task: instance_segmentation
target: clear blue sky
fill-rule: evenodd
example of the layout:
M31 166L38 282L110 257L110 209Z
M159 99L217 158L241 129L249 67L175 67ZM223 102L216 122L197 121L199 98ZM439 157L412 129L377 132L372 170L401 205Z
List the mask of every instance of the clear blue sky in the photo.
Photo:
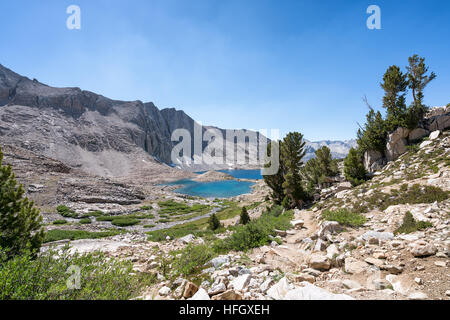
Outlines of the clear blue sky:
M409 56L415 53L426 57L427 62L438 77L425 92L425 102L429 105L444 105L450 102L450 1L379 1L223 0L133 0L125 1L103 0L39 0L0 1L0 63L19 73L53 86L77 86L115 99L153 101L159 108L172 107L184 110L196 120L225 128L280 129L282 133L295 130L303 133L310 140L354 138L358 122L363 123L367 110L361 98L366 94L372 106L380 108L382 93L379 83L386 68L393 63L405 67ZM371 3L381 7L382 30L366 29L366 9ZM66 8L72 4L81 6L81 30L67 30L66 25Z

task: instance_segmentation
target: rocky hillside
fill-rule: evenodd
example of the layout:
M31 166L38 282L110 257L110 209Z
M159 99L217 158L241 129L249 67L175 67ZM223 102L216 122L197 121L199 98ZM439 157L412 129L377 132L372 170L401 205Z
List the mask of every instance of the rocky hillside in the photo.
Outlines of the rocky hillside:
M168 237L159 242L150 242L145 236L131 235L121 235L99 241L80 240L71 242L75 250L88 251L102 247L109 255L134 261L136 271L156 274L158 281L144 292L141 299L244 300L367 299L412 300L435 299L450 299L450 237L450 131L434 131L424 141L410 146L406 152L377 172L372 179L357 187L335 188L333 193L306 210L294 210L289 227L275 230L276 236L271 236L272 243L246 251L230 251L226 254L214 255L206 250L212 246L211 238L224 239L232 236L232 230L202 238L191 234L175 239ZM256 205L248 207L251 218L256 222L269 203L260 196ZM238 216L223 222L226 226L235 224ZM185 266L192 268L196 271L182 276L178 272L186 272ZM247 206L252 197L241 198ZM257 195L264 194L263 190L258 189Z

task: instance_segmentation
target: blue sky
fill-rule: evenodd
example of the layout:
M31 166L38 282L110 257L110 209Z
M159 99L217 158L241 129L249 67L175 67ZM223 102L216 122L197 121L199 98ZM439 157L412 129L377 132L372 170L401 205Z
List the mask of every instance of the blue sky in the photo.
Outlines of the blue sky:
M450 102L450 1L385 1L217 0L133 0L125 1L103 0L46 0L38 1L17 0L0 2L0 63L21 74L53 86L76 86L114 99L152 101L160 108L171 107L184 110L195 119L206 125L214 125L225 128L280 129L282 134L292 131L300 131L310 140L354 139L358 121L363 124L367 110L362 100L364 94L375 108L380 108L382 93L379 83L388 65L396 64L405 67L408 57L414 53L426 57L427 62L438 77L425 92L425 102L429 105L444 105ZM67 30L66 25L66 9L71 3L81 7L81 30ZM368 30L366 8L372 4L380 5L382 30Z

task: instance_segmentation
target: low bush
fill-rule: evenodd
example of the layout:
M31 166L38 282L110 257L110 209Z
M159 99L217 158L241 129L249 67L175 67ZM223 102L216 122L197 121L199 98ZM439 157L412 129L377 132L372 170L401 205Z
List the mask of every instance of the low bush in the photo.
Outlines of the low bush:
M159 214L178 215L182 215L195 213L199 214L206 213L210 210L210 206L206 205L198 204L194 204L190 206L184 203L180 203L172 200L167 200L169 201L165 201L157 202L161 209L160 208Z
M217 252L227 252L232 250L237 251L246 251L250 249L266 245L272 241L272 239L276 234L274 229L285 230L291 227L290 222L293 216L292 211L287 211L277 216L279 212L279 206L276 206L270 210L263 213L260 218L252 221L245 225L234 227L234 233L229 237L222 240L218 240L214 245L214 250Z
M423 230L433 226L430 222L422 221L416 221L411 213L409 211L405 213L405 215L402 224L399 228L394 231L395 234L408 234L413 232Z
M332 210L326 210L322 212L322 217L324 220L331 221L335 221L339 222L342 226L357 227L362 226L365 222L366 224L366 219L362 214L350 212L349 210L345 209L337 209L337 210L330 211Z
M175 258L172 263L172 267L175 271L175 275L181 275L186 276L198 273L202 269L206 263L212 259L216 254L209 245L194 245L190 244L184 248L184 249L172 252Z
M0 300L127 300L139 296L145 288L156 281L154 275L140 273L133 275L132 263L128 261L121 261L111 258L107 258L101 251L87 254L69 254L67 247L60 251L49 250L35 258L27 253L8 260L2 259L4 255L0 248ZM72 280L74 274L72 270L80 270L79 285L77 289L69 288L68 284L78 284Z
M126 217L120 217L113 219L111 222L113 225L121 227L132 226L140 223L140 220L138 219Z
M78 218L78 214L75 212L71 210L71 209L64 205L58 205L56 209L59 214L64 217L69 218Z
M82 224L91 224L92 222L90 218L83 218L79 220L79 223Z
M60 220L56 220L51 223L54 225L61 225L69 223L66 221L68 220L61 219Z
M216 214L212 214L209 219L208 223L209 225L209 229L213 231L219 229L221 226L220 220L217 218Z

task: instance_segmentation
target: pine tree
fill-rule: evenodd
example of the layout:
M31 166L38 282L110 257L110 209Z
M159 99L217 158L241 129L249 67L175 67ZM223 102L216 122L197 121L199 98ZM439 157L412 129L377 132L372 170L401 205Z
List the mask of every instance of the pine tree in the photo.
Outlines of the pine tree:
M358 151L363 154L366 151L371 150L375 150L383 153L386 145L387 139L387 131L386 124L380 112L378 111L376 112L370 107L369 113L366 116L366 123L364 127L358 130L357 135Z
M220 221L217 217L216 214L212 214L209 219L208 224L209 222L209 228L214 231L215 230L219 229L221 226Z
M243 206L241 211L240 218L240 224L245 225L249 223L250 221L250 217L247 210L245 206Z
M279 156L279 169L276 174L272 175L263 175L263 178L266 184L270 187L272 191L271 196L273 201L277 204L281 204L284 197L283 187L284 177L284 165ZM271 156L271 144L277 144L279 149L280 141L273 141L268 144L267 148L266 157L268 161L265 165L266 168L271 166L270 158Z
M406 79L407 75L403 74L398 66L390 66L384 75L381 85L385 92L383 99L383 107L387 109L386 122L388 131L394 131L398 127L405 127L406 125L407 109L405 99L406 90L408 83Z
M331 151L327 146L323 146L323 147L315 151L315 154L318 162L319 170L320 168L321 177L333 177L337 175L338 174L338 170L336 161L332 159L332 156Z
M34 207L34 203L23 196L24 190L22 185L17 185L16 179L11 167L3 165L3 154L0 147L0 247L7 251L10 257L23 253L25 251L37 252L41 246L44 236L44 232L41 226L42 217L40 215L39 210Z
M291 132L282 140L280 153L281 155L281 161L285 165L285 170L283 186L284 193L289 199L289 206L294 207L301 207L306 200L308 200L308 196L304 189L302 184L303 182L300 175L301 167L304 165L302 160L305 154L305 143L303 140L303 134L296 132Z
M407 69L408 83L408 87L411 89L413 97L413 105L409 108L408 117L409 126L412 127L416 126L418 122L422 119L427 109L423 104L424 93L423 93L425 88L430 82L436 78L436 74L432 71L430 75L427 75L428 71L428 68L425 64L425 58L420 57L416 54L409 58L409 65L405 68Z
M331 150L327 146L323 146L323 147L315 151L315 158L310 159L302 169L302 173L304 177L307 181L307 190L309 194L313 193L316 186L324 182L327 177L333 177L338 174L338 170L336 161L332 159Z
M430 82L436 78L436 74L432 71L430 75L426 75L428 71L428 68L425 64L425 58L419 56L416 54L409 58L409 65L406 67L408 72L408 85L412 92L415 106L421 106L423 101L424 96L423 92L425 88Z
M345 177L354 187L362 183L367 179L366 175L367 173L363 164L362 156L355 148L351 148L347 156L344 160L344 171Z

